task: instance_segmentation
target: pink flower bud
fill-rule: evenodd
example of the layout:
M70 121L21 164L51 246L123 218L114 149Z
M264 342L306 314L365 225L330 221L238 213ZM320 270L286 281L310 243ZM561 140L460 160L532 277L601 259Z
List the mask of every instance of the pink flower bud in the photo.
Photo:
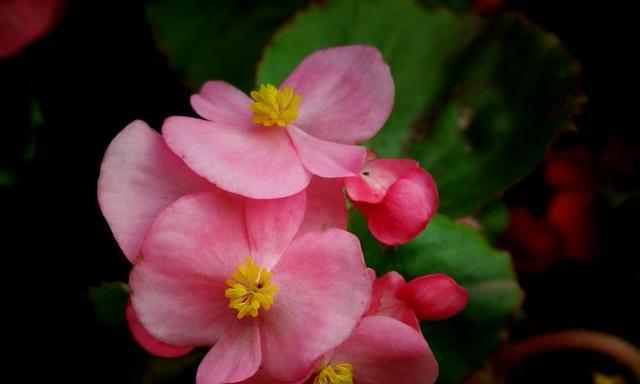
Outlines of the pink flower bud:
M363 213L368 219L368 226L372 234L381 242L388 245L397 245L406 243L417 236L427 225L436 213L438 205L438 195L435 183L431 175L419 167L418 162L407 159L373 159L365 164L358 177L346 178L345 184L348 195L353 202L355 207Z
M398 290L397 296L414 310L418 318L431 321L442 320L453 316L462 311L467 304L468 300L468 294L466 289L456 283L453 279L446 275L442 274L431 274L414 279Z

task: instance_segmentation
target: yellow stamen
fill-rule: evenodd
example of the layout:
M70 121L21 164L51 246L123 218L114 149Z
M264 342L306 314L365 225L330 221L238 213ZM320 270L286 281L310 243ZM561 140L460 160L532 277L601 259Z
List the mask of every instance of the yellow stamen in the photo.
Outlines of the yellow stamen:
M353 384L353 365L346 363L342 363L333 366L329 364L323 367L318 373L313 382L313 384Z
M270 84L260 86L259 90L250 92L251 98L256 101L251 107L253 114L253 123L261 124L268 127L276 124L281 127L283 127L295 121L298 114L298 107L301 100L301 96L295 93L292 87L287 87L282 91Z
M237 309L237 318L241 319L248 315L254 318L257 317L260 309L269 310L275 299L278 287L270 283L271 273L267 270L254 263L252 259L248 258L245 264L240 264L237 269L225 283L230 287L225 290L225 297L229 298L229 308Z

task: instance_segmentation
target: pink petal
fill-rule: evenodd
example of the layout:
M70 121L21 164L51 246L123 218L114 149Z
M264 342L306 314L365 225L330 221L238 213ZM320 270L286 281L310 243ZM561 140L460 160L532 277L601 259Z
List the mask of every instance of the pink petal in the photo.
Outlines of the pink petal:
M142 249L143 255L135 265L130 276L130 285L133 305L144 327L153 337L169 344L194 346L213 345L230 324L236 320L236 311L228 308L228 300L224 295L226 287L225 281L250 254L242 198L220 191L208 191L189 195L180 199L163 211L150 230Z
M247 199L246 212L246 219L249 239L251 244L251 255L256 263L265 268L270 269L274 266L285 251L299 229L305 214L306 195L304 191L290 197L278 199L264 200L257 200Z
M417 316L421 319L432 321L442 320L454 316L465 308L468 302L468 295L467 291L448 276L443 274L431 274L414 279L398 291L398 297L405 302L415 310Z
M353 364L354 383L363 384L395 384L399 383L428 384L434 383L438 375L438 364L422 335L404 323L385 316L372 316L363 318L347 341L336 349L331 359L331 364L348 363Z
M400 321L410 326L421 333L419 322L413 309L407 304L397 298L398 291L406 285L405 279L397 272L391 271L375 280L373 285L372 302L368 312L367 316L377 315L390 317Z
M386 195L389 188L392 184L405 175L420 169L417 161L406 159L374 159L366 163L360 172L358 177L354 177L345 179L345 185L349 198L353 201L371 203L378 203L382 201Z
M372 234L381 242L388 245L404 244L418 235L426 226L436 213L438 204L438 196L435 184L430 175L423 170L419 169L401 178L390 187L383 202L368 211L363 211L368 217L368 225Z
M178 155L197 173L224 190L257 199L277 198L289 196L298 193L308 185L311 175L302 164L294 147L285 130L278 127L255 127L250 129L185 117L170 117L164 122L163 135L168 146Z
M345 340L369 306L371 294L371 284L357 237L343 230L331 229L321 233L312 233L295 239L273 270L272 280L279 288L276 300L270 311L265 313L262 331L263 365L266 374L283 381L293 381L303 379L318 358Z
M394 86L389 67L383 60L381 53L375 47L365 46L346 46L321 50L307 57L283 83L280 88L290 86L302 96L296 125L309 134L324 140L347 144L356 144L370 139L382 128L392 109L394 96Z
M159 357L172 358L183 356L191 352L193 349L192 347L176 346L164 343L153 338L144 328L140 322L131 304L130 300L126 305L125 315L129 329L137 343L146 351L151 354Z
M248 96L238 89L227 83L220 81L208 81L202 88L199 93L191 96L191 104L194 110L202 117L210 121L242 127L252 126L251 120L252 116L251 106L253 102Z
M298 236L311 232L320 232L331 228L346 229L347 225L347 211L344 196L342 192L343 182L341 179L326 179L317 177L313 177L307 189L307 203L303 221L298 232Z
M342 144L321 140L310 135L298 128L290 125L287 130L302 162L308 171L318 176L328 178L348 177L356 175L360 170L364 162L366 155L366 148L359 146Z
M127 258L133 262L138 255L145 235L153 222L161 211L178 198L189 193L215 188L216 187L194 173L176 156L167 147L159 134L142 121L138 120L131 123L116 136L106 151L101 167L100 177L98 183L98 199L102 211L117 241Z
M270 376L265 373L264 370L260 369L254 375L247 379L238 383L243 384L301 384L305 381L290 382L286 382L280 381L274 379Z
M250 377L257 371L260 366L262 358L259 327L256 321L249 320L249 322L236 322L206 355L200 364L196 378L196 384L214 384L233 383L241 381Z

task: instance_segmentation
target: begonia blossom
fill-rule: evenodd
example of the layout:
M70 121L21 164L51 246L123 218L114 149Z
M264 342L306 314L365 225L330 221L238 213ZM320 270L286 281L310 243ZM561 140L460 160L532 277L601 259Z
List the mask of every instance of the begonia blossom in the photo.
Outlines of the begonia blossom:
M397 245L406 243L415 237L422 231L437 212L438 204L438 194L435 182L429 173L422 169L416 161L408 159L380 159L372 157L364 166L357 177L346 178L345 183L348 196L356 208L362 212L367 218L370 231L380 242L389 245Z
M413 384L433 384L438 376L438 364L422 334L415 313L403 302L394 297L398 289L405 285L405 280L396 272L390 272L375 280L372 295L372 302L369 310L346 341L316 362L310 369L307 378L295 383L300 384L394 384L398 383ZM254 377L242 382L242 384L285 384L270 377L261 369Z
M304 59L300 64L278 88L270 84L262 85L248 96L228 83L213 81L204 84L200 92L191 98L191 104L202 119L176 116L168 118L163 125L163 137L168 145L193 171L226 191L257 199L278 198L293 195L306 187L314 175L324 178L339 178L353 176L359 172L366 156L366 148L356 145L374 136L384 124L391 111L394 95L394 85L389 68L376 48L368 46L344 46L317 51Z
M98 185L98 197L102 211L117 241L126 257L132 262L138 257L143 240L151 225L162 211L180 197L196 192L217 189L216 187L190 170L179 158L168 149L161 136L142 121L138 120L129 124L112 142L105 154L101 169L101 174ZM304 218L300 226L297 237L309 232L322 231L332 228L346 229L347 214L342 193L342 182L338 180L314 177L306 190L307 202L304 212ZM134 338L143 349L154 355L162 357L176 357L190 352L192 347L174 346L154 339L139 321L133 307L129 304L126 310L127 323Z
M345 341L369 306L371 295L371 285L358 239L346 231L334 229L297 235L305 213L306 196L303 192L287 198L271 200L251 200L216 189L186 195L164 209L149 230L130 276L131 301L141 324L155 339L171 345L192 346L213 346L200 364L196 383L205 384L238 382L250 377L261 367L269 376L281 381L296 381L303 377L313 363Z

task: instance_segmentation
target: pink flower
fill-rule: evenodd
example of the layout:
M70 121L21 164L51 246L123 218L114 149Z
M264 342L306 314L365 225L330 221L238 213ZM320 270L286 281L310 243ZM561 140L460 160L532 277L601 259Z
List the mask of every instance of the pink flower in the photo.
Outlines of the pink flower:
M408 159L381 159L373 158L365 164L358 176L345 179L347 193L357 209L361 211L368 219L368 226L372 234L381 242L388 245L396 245L406 243L418 235L427 225L437 211L438 205L438 194L435 183L430 174L420 168L418 162Z
M394 87L389 68L376 48L365 46L347 46L318 51L307 57L281 85L279 89L271 85L263 85L249 97L229 84L217 81L206 82L199 94L192 96L191 103L196 112L206 120L183 117L171 117L164 122L163 135L167 144L193 171L225 190L255 199L278 198L293 195L306 187L314 174L324 178L339 178L353 176L359 172L366 155L366 150L358 144L374 136L389 117L393 102Z
M117 241L126 257L133 263L139 255L143 240L152 224L162 211L180 197L201 191L218 190L216 187L194 173L174 154L168 148L160 135L143 122L138 120L131 123L114 139L105 154L98 184L98 198L103 213ZM298 232L297 237L310 232L322 231L332 228L346 228L347 214L341 189L342 185L341 181L314 177L306 190L307 200L303 221ZM177 357L192 351L191 347L175 346L155 340L139 321L132 305L127 305L126 316L129 327L134 338L146 351L154 355L164 357Z
M144 237L159 214L168 206L182 196L201 191L219 189L189 169L179 157L169 150L159 134L142 121L138 120L131 123L116 136L106 151L101 167L100 177L98 183L98 199L102 211L119 245L127 258L133 263L139 254ZM347 214L341 190L341 182L337 180L313 178L307 189L307 203L304 220L300 229L300 234L334 228L346 228Z
M171 345L194 346L213 346L200 364L196 382L203 384L238 382L250 377L261 367L269 376L281 381L297 381L307 374L309 367L328 351L338 346L348 337L369 305L371 294L371 284L357 238L344 230L332 229L297 236L305 214L306 194L302 193L286 198L274 200L252 200L217 190L188 194L165 208L150 228L142 246L142 256L137 259L130 276L131 299L141 324L155 339Z
M55 24L61 15L65 2L62 0L5 0L0 2L0 58L10 57L20 52L24 47L45 35Z
M306 378L297 383L316 384L392 384L401 383L408 384L419 383L429 384L434 383L438 375L438 364L422 334L415 314L411 308L394 296L398 290L406 284L404 278L396 272L390 272L375 280L370 309L346 341L312 365ZM245 384L277 384L278 382L261 370L253 377L241 383Z

